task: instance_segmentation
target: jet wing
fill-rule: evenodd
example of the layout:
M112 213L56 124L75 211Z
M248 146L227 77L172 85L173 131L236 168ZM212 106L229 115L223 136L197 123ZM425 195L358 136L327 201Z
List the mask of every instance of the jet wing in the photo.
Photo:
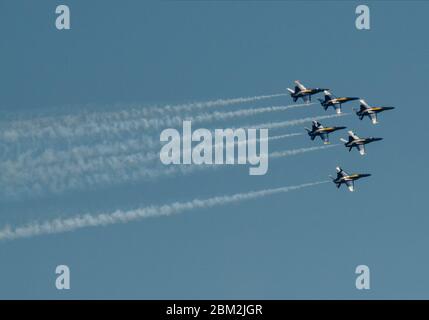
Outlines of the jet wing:
M298 87L300 90L306 90L306 87L299 82L301 81L296 80L295 83Z
M369 113L369 117L370 117L373 124L377 124L378 123L377 118L377 117L376 113Z
M337 167L337 178L339 178L344 177L349 175L343 170L341 168Z
M341 114L341 107L338 103L338 105L334 105L334 107L336 111L337 114Z
M354 190L354 182L351 180L347 180L346 182L347 188L348 186L349 191L353 192Z
M320 134L321 139L322 139L325 144L329 144L329 137L328 133L323 132L323 133Z
M342 171L340 172L341 176L346 177L344 176L349 176L349 174L344 171Z
M366 108L370 108L370 107L366 102L365 100L361 99L359 100L361 105L362 105Z
M326 90L324 90L324 95L329 97L331 99L334 97L331 93L330 91Z
M365 149L364 145L360 144L358 146L359 152L361 155L365 155Z
M316 129L321 129L325 127L319 122L315 120L313 122L313 128Z
M353 131L348 131L349 136L350 136L355 140L360 138L355 134L354 135Z

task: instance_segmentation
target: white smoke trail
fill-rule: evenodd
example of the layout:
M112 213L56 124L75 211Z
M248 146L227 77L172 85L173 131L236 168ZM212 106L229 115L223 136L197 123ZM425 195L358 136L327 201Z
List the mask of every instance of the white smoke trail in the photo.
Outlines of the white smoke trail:
M16 161L7 161L0 164L0 169L4 174L7 178L8 172L21 173L22 177L26 176L28 180L43 180L47 173L51 176L62 177L64 180L68 174L76 175L106 170L106 169L113 170L123 169L125 166L136 165L142 165L160 158L160 152L138 152L123 156L118 156L114 155L110 157L106 156L108 150L101 149L102 155L91 159L83 156L76 152L78 156L72 161L67 161L67 156L61 155L60 159L64 161L57 165L55 165L56 162L54 156L51 152L47 152L40 158L32 159L26 155L24 162L22 157ZM273 141L303 135L303 133L292 133L268 137L268 139L255 139L258 140L266 140ZM100 152L88 147L81 151L89 152L85 155ZM10 182L20 180L16 174L9 178ZM247 141L234 142L234 145L246 144L252 140ZM224 144L223 143L214 144L213 148ZM193 149L187 148L184 152L188 152ZM226 146L231 145L227 142ZM24 175L27 170L28 174Z
M271 141L273 140L277 140L287 138L298 136L300 136L304 134L305 133L299 132L295 133L292 133L280 135L275 136L271 136L267 139Z
M196 199L185 202L176 202L169 204L145 207L127 211L118 210L112 213L103 213L96 215L87 214L74 216L69 218L59 218L42 222L36 222L23 226L17 226L15 227L7 226L0 231L0 240L11 240L21 238L26 238L43 235L61 233L74 231L78 229L92 227L103 226L121 223L127 223L138 220L151 217L167 216L187 211L198 209L203 209L235 203L264 197L276 194L289 192L330 182L331 181L319 181L299 185L260 190L243 193L239 193L231 195L217 196L205 199Z
M296 105L279 106L275 106L255 108L244 109L226 112L221 112L215 111L211 113L206 113L198 115L193 117L187 118L193 122L198 122L196 123L224 120L236 117L250 116L257 115L262 113L273 112L284 111L295 108L309 106L309 104L294 104ZM174 125L178 125L182 123L183 119L179 119L181 121L168 123L168 124L172 126Z
M79 175L106 171L111 170L123 170L131 167L144 165L146 163L156 160L160 158L160 152L138 152L124 156L119 156L115 155L111 156L102 155L95 158L87 158L78 153L74 161L67 161L67 157L60 153L60 159L64 160L60 164L56 165L54 161L54 155L49 152L43 154L42 158L31 159L31 155L25 154L16 161L7 161L0 164L0 171L4 173L0 180L4 185L12 185L17 182L24 184L32 183L30 181L45 181L47 176L53 178L60 180L68 180L69 175L75 177ZM301 133L286 134L268 137L268 139L253 139L253 141L262 140L274 141L300 135ZM80 152L84 151L86 156L93 152L102 151L107 154L108 149L96 150L89 148L80 150ZM246 141L234 141L234 145L239 145L246 144L252 140ZM215 148L223 143L213 144L213 148ZM188 152L193 149L187 148L184 152ZM231 145L228 142L226 146Z
M211 101L190 103L181 105L165 106L162 108L153 108L157 111L163 112L164 111L183 112L187 112L192 111L196 109L201 109L217 107L226 106L230 105L250 102L254 102L267 99L280 97L290 95L287 93L282 93L278 94L264 95L259 96L249 97L245 97L226 99L220 99Z
M216 111L209 113L204 113L193 116L185 116L179 115L173 116L167 115L157 118L140 118L130 116L128 120L120 121L86 121L84 118L79 124L71 125L59 121L52 123L48 126L44 127L13 128L13 127L0 132L0 139L10 143L15 142L22 138L41 139L56 139L60 138L75 139L85 136L102 135L105 139L109 136L117 136L121 133L126 132L137 132L147 130L153 130L174 127L181 125L184 120L189 120L195 123L205 123L224 120L239 117L252 116L264 113L283 111L299 107L309 106L311 104L297 104L293 105L242 109L233 111L222 112ZM125 115L129 111L123 111Z
M137 139L130 139L123 141L103 142L90 145L71 146L67 149L59 150L52 148L43 149L40 153L38 149L28 149L14 157L9 157L7 160L0 162L0 168L10 167L21 168L25 170L31 167L54 165L55 164L64 164L72 162L85 162L93 158L106 157L115 155L135 153L153 149L160 146L159 141L149 136L143 136Z
M340 144L328 144L330 145L326 145L314 147L302 148L290 150L280 151L270 153L270 158L277 158L290 156L297 155L303 153L315 151L319 150L328 149L334 147L340 146Z
M57 150L54 148L47 148L40 152L36 149L29 149L25 150L14 158L9 156L5 161L0 161L0 170L7 171L12 169L24 171L34 167L43 166L60 165L65 166L71 163L86 163L95 158L97 165L101 164L98 158L103 157L103 158L116 155L128 155L133 156L144 152L148 155L145 158L149 161L156 159L159 154L151 150L161 147L160 141L149 136L142 136L138 139L130 139L122 141L104 142L92 145L70 146L69 149L61 150ZM304 133L291 133L289 134L281 135L269 137L269 140L275 140L298 136ZM5 151L2 156L8 155L9 151Z
M28 171L22 171L17 169L6 171L0 182L3 186L1 194L9 198L15 198L21 196L40 196L46 193L58 194L78 190L85 190L127 183L135 183L144 180L151 180L166 176L171 177L177 174L188 175L200 170L209 169L217 169L224 168L226 165L176 165L152 167L145 167L143 164L148 161L148 157L152 157L152 159L157 159L160 154L153 154L149 155L141 154L136 154L125 159L116 157L106 159L100 158L94 162L73 164L67 167L49 166ZM268 155L269 158L281 158L331 148L339 145L340 144L303 148L273 152Z
M196 102L174 105L152 106L138 106L134 105L128 106L119 106L120 110L112 111L92 112L88 112L84 110L77 111L77 114L73 114L57 116L44 116L36 118L32 117L32 119L8 121L12 127L20 127L24 130L30 130L33 126L46 127L55 122L61 122L70 126L78 124L85 120L98 122L103 121L108 121L115 122L129 119L130 118L137 118L146 117L154 114L179 113L194 111L194 110L225 106L243 103L252 102L285 96L289 93L277 93L279 94L262 95L249 97L245 97L222 99L207 101Z
M244 126L246 128L263 128L272 129L281 128L298 125L310 122L314 120L320 120L334 118L347 116L352 114L348 113L342 113L340 114L336 114L320 116L310 117L285 121L281 122L273 122L261 124Z
M24 164L29 166L28 161L48 164L50 163L69 160L73 158L82 161L91 157L102 156L121 153L129 153L133 151L149 149L159 145L151 136L141 136L140 139L130 139L124 142L115 142L107 144L106 142L89 146L79 146L71 147L71 150L61 151L56 151L51 148L45 148L40 156L35 156L35 150L28 150L28 152L19 155L17 159L11 159L9 162L13 164L28 162ZM195 117L193 121L200 121L218 119L218 120L227 119L231 117L247 115L253 115L264 112L281 111L296 107L305 106L305 105L278 106L254 109L246 109L230 112L223 112L203 115ZM272 128L276 128L284 126L290 126L306 122L310 118L304 118L290 121L256 125L253 127ZM323 116L310 119L323 119L330 116ZM179 124L182 120L176 119L175 124ZM32 132L37 136L44 133L39 132L39 134ZM11 135L16 138L18 135ZM71 138L67 134L67 138ZM42 138L40 136L36 138Z

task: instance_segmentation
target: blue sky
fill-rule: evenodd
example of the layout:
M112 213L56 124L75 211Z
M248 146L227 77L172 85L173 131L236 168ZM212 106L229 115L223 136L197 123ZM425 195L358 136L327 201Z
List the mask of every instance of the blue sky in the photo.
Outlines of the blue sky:
M268 175L248 176L248 169L240 166L105 188L16 201L2 199L0 203L0 225L17 225L85 212L96 213L249 191L325 180L339 164L349 171L373 173L373 177L357 182L357 192L350 193L329 184L232 205L188 212L178 215L0 243L0 298L72 299L83 298L155 299L160 298L257 298L266 299L325 298L329 299L428 298L429 268L426 195L428 153L425 143L428 112L425 104L429 70L427 33L429 4L421 1L371 1L371 31L358 31L355 27L355 7L362 2L344 1L237 1L90 1L66 1L71 10L71 31L57 31L54 26L56 1L1 1L0 6L0 108L4 116L1 127L12 119L41 114L78 113L93 108L101 112L114 106L174 104L284 92L296 78L311 86L328 86L335 94L364 97L370 104L393 105L397 110L380 115L380 125L372 126L368 120L360 122L355 115L323 122L330 125L345 125L363 136L382 136L384 140L368 146L368 156L362 157L341 147L270 161ZM219 128L271 121L280 121L326 114L318 104L305 108L216 123ZM321 144L301 136L270 143L270 151L307 147ZM55 266L66 263L71 269L71 291L58 291L55 287ZM354 268L360 264L369 265L371 272L371 291L356 291ZM290 104L290 97L280 97L272 100L221 108L230 109ZM270 131L272 135L302 131L302 126ZM336 133L330 139L337 140L341 135ZM344 112L352 107L344 105Z

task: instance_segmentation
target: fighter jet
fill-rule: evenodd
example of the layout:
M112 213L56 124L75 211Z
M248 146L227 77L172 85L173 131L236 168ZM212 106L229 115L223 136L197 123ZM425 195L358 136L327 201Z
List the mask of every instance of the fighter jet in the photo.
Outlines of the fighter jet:
M330 176L337 187L339 189L342 184L346 184L349 190L349 191L353 192L354 190L354 181L364 177L368 177L372 175L370 174L353 174L349 175L339 167L336 167L337 172L337 176L338 177L334 178Z
M368 144L375 141L379 141L383 139L384 138L376 138L372 137L364 138L360 138L355 134L351 131L348 131L349 136L349 140L348 141L344 139L341 138L340 140L345 143L345 147L349 148L349 153L354 147L358 149L361 155L365 155L365 144Z
M366 116L370 117L373 124L377 124L377 113L384 112L382 111L391 110L395 108L393 107L378 107L372 106L372 107L367 104L365 100L361 99L360 102L360 110L356 111L356 113L360 120L361 120Z
M324 100L322 99L318 99L320 102L325 111L331 106L335 109L337 114L341 114L341 109L342 103L345 103L351 101L357 100L360 98L356 97L336 97L333 95L327 90L325 90L324 93Z
M287 89L290 93L291 97L292 97L294 102L295 102L300 98L302 98L304 102L308 102L311 101L311 96L318 93L322 92L325 90L330 90L328 89L318 88L314 88L308 89L297 80L295 82L296 86L295 86L294 90L287 88Z
M309 128L305 128L308 134L311 138L311 140L314 140L318 135L324 141L324 145L329 143L329 133L346 128L347 127L341 126L343 127L325 127L321 125L318 121L313 121L312 127L311 131Z

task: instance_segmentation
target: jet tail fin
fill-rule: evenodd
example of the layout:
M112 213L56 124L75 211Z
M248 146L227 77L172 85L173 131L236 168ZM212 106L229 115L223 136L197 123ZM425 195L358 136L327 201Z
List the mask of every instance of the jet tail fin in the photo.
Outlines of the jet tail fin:
M355 108L353 108L353 110L357 116L358 116L360 120L363 120L364 114L363 112L365 108L362 105L360 109L361 110L359 110Z
M342 183L338 183L334 181L337 180L331 175L329 175L329 176L335 184L337 188L340 188L341 184Z
M348 141L342 138L340 138L340 142L341 141L345 143L348 143Z
M294 90L293 90L289 88L286 89L290 92L288 93L293 93L291 94L295 93Z
M312 141L314 140L316 136L313 134L312 135L312 130L308 129L310 128L305 127L305 129L310 137Z
M365 100L361 99L359 100L360 104L360 110L367 110L365 109L369 108L369 106L366 102Z
M348 141L349 142L351 142L356 139L359 139L359 137L353 133L354 132L350 130L349 132L348 130L348 136L349 134Z
M332 99L332 95L328 90L324 90L324 101L326 102Z

